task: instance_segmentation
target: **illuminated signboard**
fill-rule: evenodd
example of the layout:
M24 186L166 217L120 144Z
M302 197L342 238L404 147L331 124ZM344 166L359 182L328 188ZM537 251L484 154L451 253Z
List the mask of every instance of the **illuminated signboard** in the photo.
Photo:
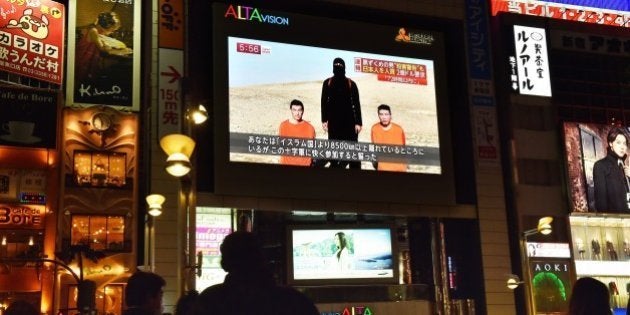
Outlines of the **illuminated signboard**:
M549 60L547 52L547 45L545 29L514 25L514 40L516 56L510 58L511 69L516 68L516 76L514 76L514 70L511 77L513 82L512 86L514 90L518 90L521 94L543 96L551 97L551 89L549 69Z
M227 208L196 207L196 252L203 252L202 276L196 280L196 288L200 291L209 286L223 282L226 273L222 268L220 264L221 259L220 246L224 238L232 232L232 222L231 209Z
M73 106L77 104L90 105L106 105L119 107L125 110L137 111L140 103L140 31L140 13L141 1L118 1L85 0L81 1L70 1L69 6L68 23L69 29L67 41L68 49L68 79L66 83L67 106Z
M564 122L563 127L566 165L567 169L567 189L570 199L570 211L575 212L604 213L613 213L626 214L630 213L630 195L625 187L630 187L630 178L624 175L624 168L628 168L628 163L625 146L617 146L615 140L622 144L628 137L628 127L607 124Z
M535 314L565 313L568 306L568 300L571 289L571 268L568 260L556 259L549 259L545 260L531 261L529 265L530 268L531 280L535 309Z
M507 12L519 14L546 17L556 19L625 27L630 27L630 1L626 0L606 1L572 0L539 1L531 0L491 0L491 9L492 15L496 15L500 12Z
M1 18L0 28L0 70L57 84L61 84L63 79L63 54L65 31L65 10L62 4L49 0L39 1L3 1L0 5Z
M533 257L556 258L570 258L571 256L569 247L569 243L547 243L531 242L527 242L527 249L528 257Z
M34 206L30 205L28 206L16 204L0 204L0 228L31 228L40 229L43 227L45 211L45 206Z

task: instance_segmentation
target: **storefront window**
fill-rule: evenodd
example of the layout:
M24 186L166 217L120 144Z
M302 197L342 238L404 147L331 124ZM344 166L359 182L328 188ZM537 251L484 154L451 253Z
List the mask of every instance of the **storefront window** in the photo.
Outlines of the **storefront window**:
M0 257L5 258L31 259L40 258L42 253L42 248L43 232L39 230L2 230L0 233Z
M123 302L124 284L108 284L103 287L103 289L97 288L95 299L95 305L97 314L110 315L122 315L124 300ZM62 314L75 315L80 314L77 309L78 291L76 284L67 285L68 291L67 307L61 308Z
M123 187L126 183L126 154L115 152L97 152L76 150L74 153L74 175L76 184L83 186L102 187Z
M71 245L85 245L94 250L103 250L118 251L123 250L124 238L124 216L101 216L75 215L72 218L72 228Z

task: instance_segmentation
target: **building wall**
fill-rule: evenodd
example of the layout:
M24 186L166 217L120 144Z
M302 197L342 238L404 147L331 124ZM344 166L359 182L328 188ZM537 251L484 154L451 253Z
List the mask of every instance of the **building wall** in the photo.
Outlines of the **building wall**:
M507 222L500 162L476 166L476 182L477 204L472 206L461 205L452 207L386 204L370 204L344 203L332 204L321 201L311 201L309 207L317 206L316 203L324 203L329 207L352 210L361 209L368 212L372 209L389 209L397 214L412 216L471 218L477 217L479 221L487 314L515 314L514 294L505 288L505 275L511 272ZM151 113L150 160L150 189L152 193L163 193L167 198L162 215L155 220L155 271L165 277L167 282L164 298L167 313L172 312L178 296L182 293L182 275L180 271L183 266L182 220L182 216L177 214L179 183L163 171L165 157L158 144L155 115ZM464 21L464 0L402 1L354 0L356 1L322 1L314 3L309 0L308 5L342 5L349 10L354 6L397 13L444 18ZM199 194L198 205L281 210L291 210L299 205L303 205L304 201L267 198L220 196L209 194ZM157 44L153 35L151 83L151 112L155 111L157 100ZM153 7L154 31L157 27L157 1L153 0ZM265 7L264 1L260 6Z

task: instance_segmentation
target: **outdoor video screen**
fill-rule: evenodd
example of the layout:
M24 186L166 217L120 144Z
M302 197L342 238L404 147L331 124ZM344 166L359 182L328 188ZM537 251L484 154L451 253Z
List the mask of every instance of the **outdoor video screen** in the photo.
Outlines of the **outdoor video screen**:
M292 165L312 167L351 167L353 163L362 169L397 171L440 174L439 139L433 61L428 60L266 41L248 38L228 37L230 161ZM333 62L337 57L345 62L345 78L333 76ZM293 99L301 101L302 117L294 117L290 106ZM381 122L378 108L382 103L389 106L388 120ZM362 129L356 134L355 125L360 125ZM348 93L356 86L357 94ZM329 125L326 131L323 127L324 121ZM343 106L349 107L346 116ZM335 123L339 130L332 130ZM303 132L308 127L312 132Z
M567 122L563 124L567 164L567 170L571 207L573 212L630 213L630 162L628 158L628 140L630 136L630 131L628 127L605 124Z
M216 193L299 198L326 198L331 199L439 203L452 203L454 197L452 158L444 34L435 30L371 23L364 20L338 19L322 16L270 10L266 8L215 3L213 7L213 72L214 188ZM379 179L391 179L415 192L411 194L383 185ZM310 182L309 190L292 190L295 181ZM349 192L338 186L349 181L354 189ZM428 187L440 190L438 194L424 193Z
M392 247L391 228L376 227L372 228L346 228L336 229L290 228L291 245L289 281L293 283L309 282L346 281L353 284L359 281L382 281L394 283L398 280L394 271L397 266L394 260L394 255Z

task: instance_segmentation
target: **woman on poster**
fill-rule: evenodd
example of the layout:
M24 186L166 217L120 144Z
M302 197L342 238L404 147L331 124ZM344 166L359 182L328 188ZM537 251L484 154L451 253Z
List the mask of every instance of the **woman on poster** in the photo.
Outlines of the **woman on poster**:
M346 271L352 269L352 259L349 252L348 246L348 242L346 236L344 232L337 232L334 237L336 249L336 251L334 254L337 270L342 271Z
M607 138L607 156L594 163L593 173L595 204L595 210L598 212L608 212L625 213L629 211L628 202L628 198L630 191L630 183L628 177L630 173L630 169L625 163L627 156L628 137L622 128L616 127L609 131Z
M83 32L79 32L79 38L76 50L76 68L75 66L76 79L78 82L95 77L106 67L106 62L104 58L111 56L124 56L129 55L133 52L121 41L110 36L120 28L122 24L121 20L116 12L103 12L99 14L94 23L89 25Z

